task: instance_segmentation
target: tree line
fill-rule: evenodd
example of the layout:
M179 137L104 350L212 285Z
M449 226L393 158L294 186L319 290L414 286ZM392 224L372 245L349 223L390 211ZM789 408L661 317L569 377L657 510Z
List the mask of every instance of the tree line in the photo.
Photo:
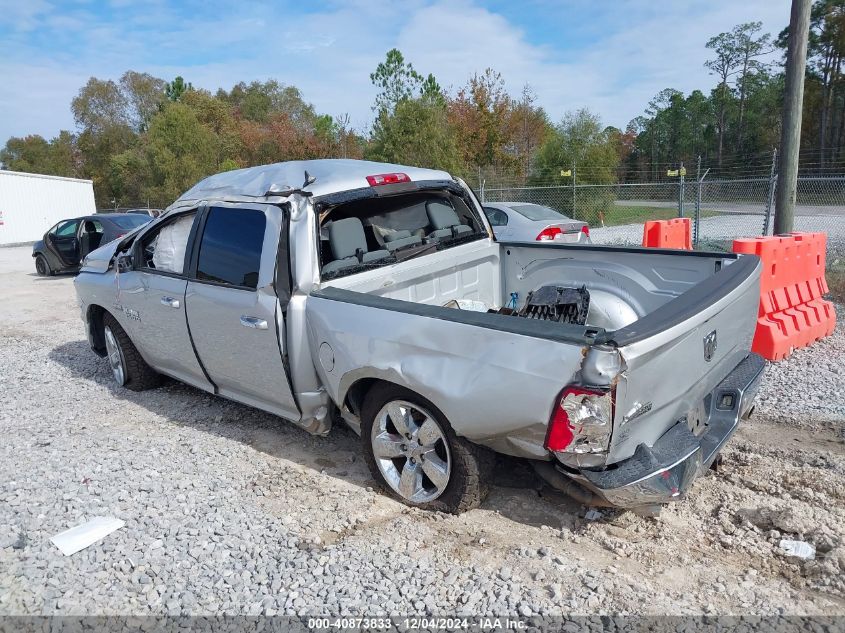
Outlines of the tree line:
M362 158L445 169L477 184L483 181L499 184L606 184L631 181L651 181L665 177L667 167L693 166L699 157L708 167L735 175L762 175L779 140L783 84L782 62L769 62L776 52L786 50L787 29L775 37L763 31L760 22L750 22L714 36L706 44L710 56L704 63L716 81L709 91L695 90L687 95L673 89L662 90L624 130L603 125L597 115L585 109L567 113L559 122L552 122L528 84L516 95L508 91L503 77L492 68L475 74L457 90L444 90L433 75L421 73L396 49L390 51L369 77L378 92L373 107L374 121L368 130L353 130L348 115L334 116L317 112L296 87L274 81L240 83L214 93L194 87L180 76L170 81L129 70L118 80L91 78L70 103L77 130L64 130L49 141L37 135L10 138L0 152L0 161L6 169L93 179L98 207L168 204L202 177L225 170L286 160L331 157ZM813 8L803 115L802 146L804 168L824 173L845 169L845 81L842 74L845 51L845 0L816 0Z

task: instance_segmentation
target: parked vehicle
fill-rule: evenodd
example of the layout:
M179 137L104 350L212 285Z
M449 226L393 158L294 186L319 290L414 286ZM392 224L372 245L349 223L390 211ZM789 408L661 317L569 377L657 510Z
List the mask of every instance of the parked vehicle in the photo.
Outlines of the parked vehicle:
M755 256L543 242L495 242L480 205L464 182L442 171L349 160L322 160L275 164L228 172L204 179L143 229L90 254L75 283L91 348L108 361L116 383L137 391L155 386L160 374L286 418L312 433L325 435L340 418L360 435L361 449L376 481L409 505L455 512L474 507L484 498L497 452L528 459L549 482L586 503L638 507L676 500L713 461L751 408L762 374L763 360L749 352L757 314L760 262Z
M550 241L568 243L591 243L588 223L572 219L552 208L537 204L521 202L499 202L497 203L485 203L483 207L484 212L493 229L496 239L503 241L518 241L522 242L543 241Z
M36 273L41 276L78 271L82 260L93 250L133 231L151 221L151 217L146 215L117 213L99 213L94 215L62 220L49 229L42 239L34 243L32 256L35 260Z
M97 213L126 213L147 215L154 218L159 216L163 213L162 209L144 207L140 208L120 208L105 210Z

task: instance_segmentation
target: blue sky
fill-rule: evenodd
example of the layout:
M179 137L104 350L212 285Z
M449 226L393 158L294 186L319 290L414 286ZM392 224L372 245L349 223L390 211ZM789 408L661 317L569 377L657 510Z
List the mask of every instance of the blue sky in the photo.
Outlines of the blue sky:
M390 48L398 47L420 72L435 74L442 86L456 91L471 74L489 66L502 73L508 89L516 95L527 82L555 121L567 111L588 106L606 123L621 127L643 111L656 92L669 87L685 91L714 85L704 66L707 38L742 22L759 20L774 36L788 23L790 0L691 0L668 2L656 0L531 0L525 1L437 0L322 2L233 2L186 0L181 2L116 0L0 0L0 144L10 136L37 133L49 138L62 129L74 129L69 102L90 76L117 79L127 68L169 79L181 75L198 87L214 90L242 81L273 79L298 86L319 111L335 115L349 112L353 125L361 131L371 123L374 92L368 76Z

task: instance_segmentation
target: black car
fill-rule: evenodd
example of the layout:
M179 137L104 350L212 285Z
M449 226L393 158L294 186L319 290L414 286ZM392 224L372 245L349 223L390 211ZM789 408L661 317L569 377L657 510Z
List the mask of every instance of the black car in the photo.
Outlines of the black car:
M116 239L150 222L153 218L148 215L137 213L104 213L59 221L45 234L42 239L34 244L32 255L35 259L36 272L42 277L62 272L78 272L81 262L88 253L107 243Z

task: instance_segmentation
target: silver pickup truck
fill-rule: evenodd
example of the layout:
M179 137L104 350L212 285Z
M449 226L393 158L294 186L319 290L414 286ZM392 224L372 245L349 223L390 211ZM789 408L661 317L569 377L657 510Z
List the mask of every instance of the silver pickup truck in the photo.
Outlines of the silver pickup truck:
M212 393L276 414L315 434L325 434L341 419L360 435L363 454L377 482L408 504L455 513L474 507L484 498L499 453L528 459L550 484L587 504L640 508L677 500L712 462L750 409L762 375L763 359L749 352L757 314L760 262L755 256L542 242L496 242L478 200L464 182L442 171L351 160L321 160L267 165L219 174L199 182L150 224L89 254L75 283L91 348L108 361L117 383L135 391L153 387L163 374Z

